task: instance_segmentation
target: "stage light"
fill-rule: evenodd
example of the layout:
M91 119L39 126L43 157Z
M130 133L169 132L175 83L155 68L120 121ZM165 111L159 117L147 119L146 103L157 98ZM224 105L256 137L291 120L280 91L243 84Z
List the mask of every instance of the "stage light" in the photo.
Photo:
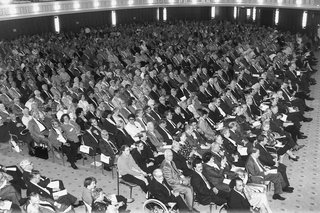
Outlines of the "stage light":
M305 11L303 12L302 23L302 27L303 29L306 28L307 24L307 18L308 14L307 11Z
M255 21L256 19L256 8L254 6L252 13L252 20Z
M80 3L78 2L74 2L73 6L75 10L78 10L80 7Z
M93 4L94 8L98 8L100 5L101 4L97 1L94 1Z
M249 8L247 8L246 11L247 18L250 18L251 14L251 9Z
M116 4L116 0L112 0L111 2L111 6L114 7L115 7L117 3Z
M167 21L167 9L165 8L163 8L163 21Z
M197 4L198 1L196 0L192 0L192 4Z
M161 9L157 8L157 21L161 20L160 19L160 10Z
M153 4L153 0L148 0L148 4Z
M133 0L129 0L128 3L129 6L132 6L134 2Z
M38 13L40 10L40 8L38 4L34 4L33 7L33 9L34 13Z
M275 25L278 25L279 19L279 9L276 9L275 14Z
M55 11L59 11L61 8L61 7L59 3L55 3L54 5L54 9Z
M296 0L296 4L300 6L302 4L302 0Z
M174 0L169 0L170 5L171 4L174 4Z
M4 5L7 5L12 3L12 0L1 0L0 3Z
M237 7L234 7L234 9L233 13L234 19L237 19Z
M10 5L9 10L10 15L13 16L17 14L17 9L15 5Z
M113 10L111 14L112 22L112 26L116 26L116 12L114 11Z
M60 21L58 16L54 16L54 25L55 31L58 35L60 32Z
M215 7L211 7L211 19L214 19L216 14L215 15L216 9L215 11L216 8Z

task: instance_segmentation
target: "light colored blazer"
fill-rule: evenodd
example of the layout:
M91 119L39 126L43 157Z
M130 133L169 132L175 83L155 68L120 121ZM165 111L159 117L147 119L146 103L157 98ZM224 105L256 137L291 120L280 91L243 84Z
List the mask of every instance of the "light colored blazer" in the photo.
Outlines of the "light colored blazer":
M163 172L163 175L169 185L172 187L176 185L180 185L180 181L181 179L180 177L182 174L177 168L174 162L172 160L172 166L171 163L169 161L165 160L164 160L161 165L160 168L162 168Z

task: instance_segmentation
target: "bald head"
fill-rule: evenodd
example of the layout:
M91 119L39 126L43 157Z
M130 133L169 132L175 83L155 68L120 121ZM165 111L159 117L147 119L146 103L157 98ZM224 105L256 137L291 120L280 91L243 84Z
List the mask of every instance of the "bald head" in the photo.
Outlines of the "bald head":
M158 182L162 183L164 179L162 170L160 169L155 169L153 172L153 176Z

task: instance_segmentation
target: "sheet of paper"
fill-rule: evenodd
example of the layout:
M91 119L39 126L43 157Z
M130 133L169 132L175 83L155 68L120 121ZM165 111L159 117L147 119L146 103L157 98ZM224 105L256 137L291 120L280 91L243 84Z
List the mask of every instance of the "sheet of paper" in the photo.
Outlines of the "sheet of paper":
M285 114L283 114L283 116L279 119L282 120L284 122L288 121L287 120L287 117L289 117Z
M108 164L110 163L110 157L103 154L101 154L100 159L101 162Z
M296 110L292 107L288 107L288 109L290 113L294 112L298 111Z
M17 171L16 167L6 167L6 170L9 171Z
M216 131L217 129L218 131L223 129L223 125L224 127L223 123L218 123L216 127Z
M10 210L11 208L12 202L7 200L5 200L4 202L3 200L3 204L4 205L0 206L0 209L5 210Z
M57 189L59 188L59 181L54 181L50 182L47 186L48 188Z
M165 145L164 144L163 149L171 149L172 146L170 145Z
M188 99L184 96L179 99L182 101L184 101Z
M256 121L252 123L252 126L255 127L259 126L261 123L260 121Z
M277 169L272 169L267 172L270 174L277 174Z
M242 170L246 169L243 167L239 167L232 165L231 171L235 172L242 169Z
M85 145L81 145L80 148L80 152L82 152L88 154L89 154L90 147Z
M53 193L53 197L60 197L66 195L67 195L67 191L65 188L64 190L58 191Z
M260 108L262 111L266 111L269 107L268 105L262 104L261 103Z
M245 156L248 155L247 151L247 147L238 146L237 149L241 156Z
M229 179L225 179L224 178L223 183L230 185L228 184L232 181Z

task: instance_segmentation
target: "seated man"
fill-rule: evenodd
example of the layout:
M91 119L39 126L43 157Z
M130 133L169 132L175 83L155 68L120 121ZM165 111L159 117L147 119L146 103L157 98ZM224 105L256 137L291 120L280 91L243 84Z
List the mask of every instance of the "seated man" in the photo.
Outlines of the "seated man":
M56 206L61 207L61 204L56 203L52 200L49 200L51 201L42 198L38 193L32 192L31 192L28 198L29 198L25 206L27 212L38 212L53 213L60 209L58 208L56 208Z
M273 199L277 200L285 200L285 198L279 195L283 192L293 193L293 188L288 186L285 182L281 174L276 169L274 174L273 171L275 170L270 170L264 167L261 163L259 159L260 152L258 149L254 148L246 164L246 169L248 172L250 178L251 176L251 181L255 183L261 183L261 181L270 181L274 183L274 192Z
M153 172L153 177L154 177L151 181L149 185L149 191L151 194L152 198L154 198L160 201L165 205L168 206L168 203L172 202L177 203L177 207L180 211L187 210L188 210L188 207L180 195L178 191L172 190L172 189L165 179L164 179L162 170L160 169L155 169Z
M228 193L219 190L211 185L206 178L202 173L203 170L202 161L200 158L195 158L192 164L194 169L193 175L191 177L191 186L192 186L197 198L198 202L203 205L207 205L211 203L212 202L220 206L221 205L227 202L228 194Z
M50 147L50 144L48 139L49 131L44 124L40 117L39 112L35 111L32 113L32 117L33 117L28 123L28 129L30 132L31 136L37 144L44 144Z
M43 187L39 185L40 183L41 177L39 171L35 170L32 170L30 181L27 188L27 193L28 197L32 192L34 192L38 194L42 197L49 200L53 200L60 204L64 204L64 210L72 205L73 206L77 206L76 203L78 202L76 197L66 192L65 194L59 195L54 194L60 191L60 189L55 188Z
M171 150L165 150L164 154L165 158L161 165L163 172L164 177L169 185L170 186L171 186L173 190L180 193L184 195L185 197L186 202L190 211L192 211L193 195L192 188L191 190L190 183L190 179L183 176L181 172L178 170L175 164L172 160L173 159L173 155Z
M147 152L144 147L146 145L141 141L137 141L135 144L136 146L137 147L131 150L131 154L133 158L139 167L145 172L149 174L153 173L152 172L156 167L154 163L154 157L152 151L151 153Z
M221 166L217 165L219 164L215 162L215 159L212 153L210 152L208 152L204 154L202 158L204 163L203 168L203 174L210 184L216 188L217 190L222 191L229 192L230 190L229 186L225 183L224 182L225 177L226 173L225 173L224 169L227 163L226 162L226 158L222 158L225 159L221 161Z
M26 143L27 143L30 156L34 154L33 145L33 140L28 129L26 127L22 122L20 118L15 115L11 110L9 110L10 120L8 120L8 124L10 129L10 134L12 135L12 139L16 141L22 141Z
M252 212L250 210L251 206L247 198L244 193L243 188L244 190L244 185L242 179L240 178L234 178L230 184L230 185L232 189L230 193L230 197L228 201L228 205L230 212L246 212L248 213Z
M184 156L179 153L180 149L180 143L175 141L172 143L172 147L171 150L173 154L173 161L178 169L182 171L183 175L188 176L192 176L190 175L194 172L188 167L187 159Z
M23 172L23 179L26 185L29 183L32 176L32 171L34 170L33 163L31 162L27 159L24 160L20 162L20 167L22 168ZM40 176L40 178L39 185L42 187L47 187L48 184L53 181L46 177L42 176ZM61 180L57 180L59 183L59 189L61 190L65 189L64 186L63 182Z
M116 157L117 156L118 156L119 151L115 144L115 142L109 137L109 133L105 130L102 130L101 133L101 139L99 142L99 147L101 151L101 153L105 155L106 156L110 157L109 162L109 164L105 163L104 164L104 169L108 171L111 171L111 168L114 164Z
M21 193L21 189L26 189L26 185L23 179L23 175L19 168L16 166L6 166L6 167L0 164L0 172L4 172L5 173L11 177L11 180L9 181L14 188L20 193Z

